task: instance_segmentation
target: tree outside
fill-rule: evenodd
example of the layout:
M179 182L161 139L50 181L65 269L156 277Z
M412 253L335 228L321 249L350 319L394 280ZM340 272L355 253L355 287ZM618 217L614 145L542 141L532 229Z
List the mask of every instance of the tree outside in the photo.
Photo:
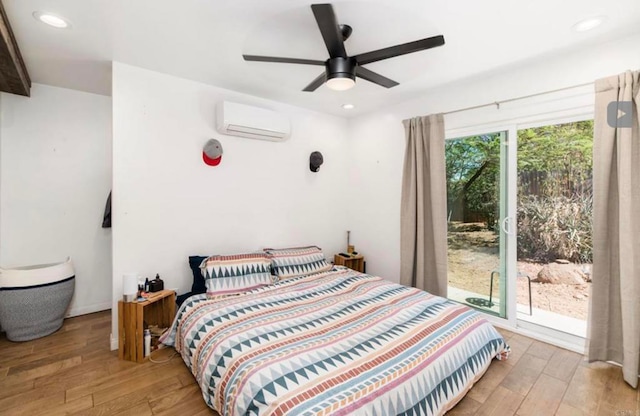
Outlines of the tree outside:
M489 134L446 141L445 147L447 183L447 201L449 221L468 223L477 222L483 222L489 228L494 229L498 218L499 178L500 158L500 134Z

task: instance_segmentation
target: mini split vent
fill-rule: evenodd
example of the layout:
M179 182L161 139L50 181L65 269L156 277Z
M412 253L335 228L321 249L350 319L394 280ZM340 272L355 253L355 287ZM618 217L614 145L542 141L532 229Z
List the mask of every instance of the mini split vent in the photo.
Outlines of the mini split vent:
M230 135L262 140L277 141L283 141L289 138L291 131L290 121L287 117L281 114L270 110L226 101L223 101L217 105L217 129L221 134Z

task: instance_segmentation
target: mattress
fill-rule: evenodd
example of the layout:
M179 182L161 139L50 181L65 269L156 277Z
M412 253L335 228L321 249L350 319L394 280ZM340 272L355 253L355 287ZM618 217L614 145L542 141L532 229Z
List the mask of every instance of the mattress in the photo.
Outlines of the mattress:
M440 415L455 405L487 369L492 359L507 359L509 349L501 335L478 313L467 307L417 289L388 282L383 279L344 268L337 267L330 271L287 280L240 295L208 301L205 295L195 295L183 303L170 330L160 339L164 344L174 346L196 379L207 405L224 415Z

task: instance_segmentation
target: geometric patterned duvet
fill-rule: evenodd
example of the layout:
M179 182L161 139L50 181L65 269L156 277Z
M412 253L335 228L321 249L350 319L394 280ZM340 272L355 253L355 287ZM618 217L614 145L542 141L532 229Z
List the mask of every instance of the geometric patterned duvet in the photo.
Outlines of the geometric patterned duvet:
M391 283L377 277L337 267L332 271L292 279L229 298L208 301L204 295L196 295L183 303L170 330L161 342L174 346L199 383L206 403L222 415L440 415L453 407L485 371L493 358L506 359L509 348L499 333L476 312L469 308L419 290Z

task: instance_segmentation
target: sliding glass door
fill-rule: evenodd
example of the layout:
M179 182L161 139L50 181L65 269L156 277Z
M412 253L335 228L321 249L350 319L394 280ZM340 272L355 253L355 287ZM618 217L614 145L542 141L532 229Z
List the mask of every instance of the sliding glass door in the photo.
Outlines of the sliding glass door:
M591 276L592 248L592 163L593 121L586 120L518 126L514 124L508 128L486 133L448 139L445 146L448 218L448 298L508 320L514 325L543 327L580 337L585 337Z
M508 219L507 212L507 130L451 139L447 140L445 147L447 186L448 230L448 298L475 307L504 318L507 314L507 292L506 288Z

